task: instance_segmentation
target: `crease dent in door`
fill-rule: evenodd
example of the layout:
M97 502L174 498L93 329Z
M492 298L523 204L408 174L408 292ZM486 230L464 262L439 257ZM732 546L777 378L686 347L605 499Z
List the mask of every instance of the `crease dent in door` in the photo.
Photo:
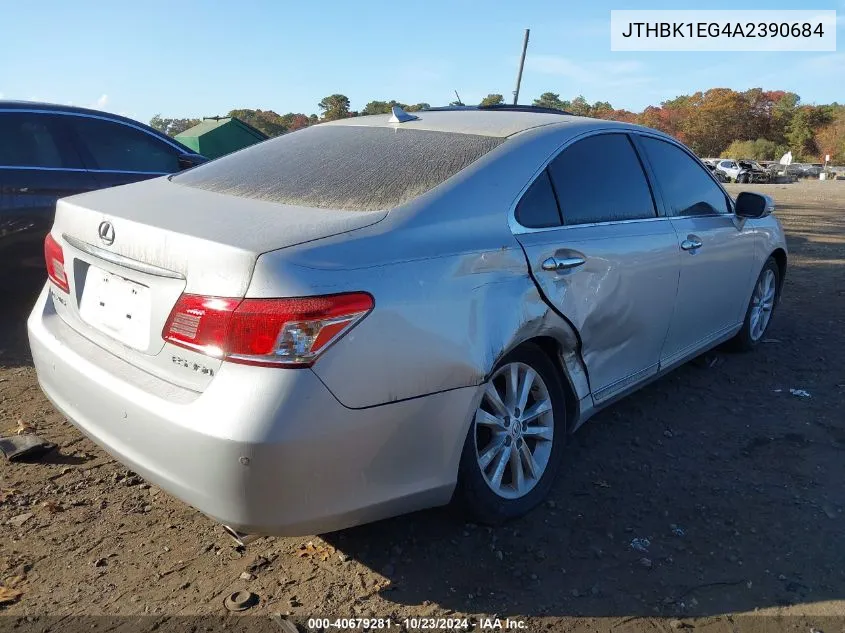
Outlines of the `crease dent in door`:
M581 355L588 370L593 399L600 401L657 371L661 351L672 314L678 285L677 235L668 221L611 224L599 227L569 227L552 232L522 234L517 236L529 258L534 279L542 289L545 297L576 329L582 342ZM551 271L542 269L542 261L569 248L585 255L585 263L571 270Z
M639 330L646 325L638 320L633 299L628 293L634 284L625 284L623 271L606 258L592 257L579 270L579 274L562 274L554 281L562 286L563 302L568 294L572 294L577 312L575 316L580 326L582 339L591 341L581 352L587 366L597 365L626 352L630 348ZM606 308L601 310L594 309L597 302ZM593 394L600 394L603 389Z

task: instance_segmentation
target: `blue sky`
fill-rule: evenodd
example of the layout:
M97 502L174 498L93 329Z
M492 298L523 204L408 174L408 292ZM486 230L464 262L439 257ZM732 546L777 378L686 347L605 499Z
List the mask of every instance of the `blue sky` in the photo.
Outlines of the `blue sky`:
M237 107L316 113L319 99L337 91L349 97L355 110L374 98L446 105L458 90L465 103L475 103L490 92L511 97L524 27L532 30L520 101L528 103L545 90L570 98L582 93L589 101L610 101L614 107L636 110L675 96L713 87L782 89L797 92L805 103L845 102L845 52L831 53L622 53L609 51L610 9L837 9L839 42L845 42L845 0L747 2L710 0L706 3L657 0L646 5L625 0L581 2L567 0L380 2L323 0L319 3L248 0L233 3L147 1L51 0L27 2L0 0L3 22L0 40L0 98L50 101L105 109L146 121L157 112L171 117L216 115Z

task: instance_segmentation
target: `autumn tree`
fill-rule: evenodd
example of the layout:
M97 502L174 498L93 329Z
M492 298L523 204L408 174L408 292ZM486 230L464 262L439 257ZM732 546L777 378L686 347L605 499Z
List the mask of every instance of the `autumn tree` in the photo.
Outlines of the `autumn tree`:
M238 119L257 129L269 137L273 137L281 135L288 131L288 128L281 116L277 113L271 110L236 109L229 112L228 116Z
M721 157L728 158L740 159L744 158L756 160L777 160L787 151L785 146L776 143L767 139L761 138L752 141L748 140L742 141L734 141L721 153Z
M816 153L816 147L814 141L814 134L811 125L811 120L809 112L806 108L802 107L795 112L787 126L785 135L790 149L795 155L797 160L804 160L811 155Z
M845 164L845 106L839 106L831 122L819 129L816 135L815 141L819 151L819 160L823 160L825 155L830 155L832 164Z
M310 126L309 116L301 113L288 113L281 116L280 119L283 125L287 128L288 132L292 132Z
M546 92L539 95L541 96L533 101L534 106L553 109L566 110L568 104L560 99L560 95L557 93Z
M361 111L362 115L386 114L391 111L391 107L387 101L379 101L375 100L367 103Z
M390 114L393 106L398 106L407 112L411 112L425 110L431 107L428 103L422 103L410 105L395 100L385 101L376 101L368 102L361 111L361 115L384 114Z
M152 117L149 123L151 127L170 136L174 136L200 123L200 119L190 118L162 118L161 114L157 114Z
M616 112L609 102L595 102L590 108L590 116L603 119L613 119L613 116Z
M322 120L329 121L350 117L350 100L344 95L336 93L323 99L318 103L318 107L322 110Z
M479 105L483 107L486 106L491 106L504 104L504 100L503 95L499 94L490 93L480 101Z

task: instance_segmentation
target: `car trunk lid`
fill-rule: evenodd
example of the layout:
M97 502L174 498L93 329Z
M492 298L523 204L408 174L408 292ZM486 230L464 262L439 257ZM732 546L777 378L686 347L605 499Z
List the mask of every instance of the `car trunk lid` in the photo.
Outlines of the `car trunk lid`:
M70 283L69 295L53 287L54 304L63 319L81 334L130 363L182 386L202 391L220 367L220 360L165 343L161 332L181 293L218 297L243 297L246 293L257 257L263 253L372 225L385 217L387 212L354 212L299 207L183 187L164 178L59 200L52 235L63 246L65 271Z

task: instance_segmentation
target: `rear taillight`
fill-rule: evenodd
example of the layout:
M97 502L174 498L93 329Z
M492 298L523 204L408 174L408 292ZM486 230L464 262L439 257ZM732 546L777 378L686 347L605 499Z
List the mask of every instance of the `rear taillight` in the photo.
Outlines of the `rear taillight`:
M314 297L271 299L237 299L210 297L186 294L181 296L174 307L165 325L162 336L167 341L212 356L240 363L271 366L310 366L321 353L358 323L374 306L373 297L366 293L351 293Z
M44 245L45 263L48 277L57 287L65 292L69 292L69 287L64 265L64 261L63 250L60 244L53 238L52 234L48 233Z

